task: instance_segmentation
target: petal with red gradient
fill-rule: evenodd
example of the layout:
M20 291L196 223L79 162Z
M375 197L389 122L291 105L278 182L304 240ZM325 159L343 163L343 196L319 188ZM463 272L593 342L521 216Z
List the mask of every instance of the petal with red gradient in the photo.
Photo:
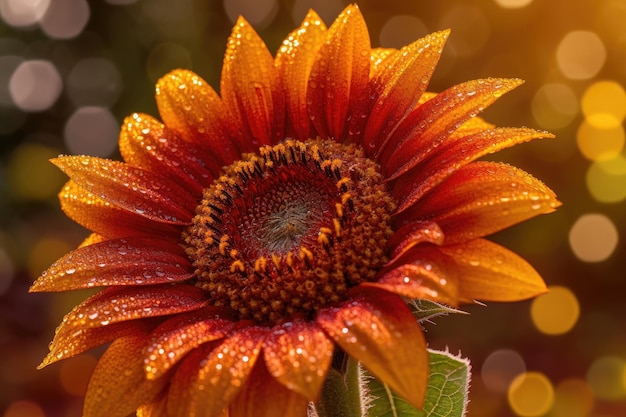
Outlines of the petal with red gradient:
M110 240L79 248L65 255L43 272L41 277L37 279L30 289L31 292L49 291L61 291L104 286L121 286L150 285L177 282L189 279L193 276L193 268L180 245L175 242L146 237L129 237L127 238Z
M311 9L307 14L300 27L287 36L276 55L275 61L277 70L284 90L285 96L287 127L287 136L293 135L297 139L304 140L316 136L312 131L306 103L307 91L307 84L313 61L319 49L326 37L326 27L319 16Z
M70 358L96 347L110 342L116 339L147 331L155 326L155 319L143 319L117 323L101 327L78 329L68 326L61 326L57 329L54 340L50 345L50 352L38 367L40 369L60 360Z
M159 378L189 352L202 344L225 337L234 327L234 315L228 309L216 307L209 307L189 313L180 314L168 319L151 332L149 341L144 350L144 365L146 374L149 379Z
M52 159L53 163L69 176L75 183L111 204L155 221L172 224L183 225L189 224L197 203L191 195L171 180L156 173L150 172L116 161L86 156L66 156Z
M185 142L170 128L159 127L157 121L147 115L135 113L125 119L120 133L119 148L124 160L131 165L167 176L182 186L198 199L202 198L202 189L211 184L213 180L220 172L221 165L205 143Z
M417 220L406 224L397 229L388 241L387 245L390 261L387 263L391 263L415 245L428 242L433 244L440 245L444 243L444 235L441 229L437 223L430 221Z
M136 417L168 417L167 408L167 389L165 389L147 404L141 405L136 411Z
M256 327L248 327L237 331L211 350L208 355L190 354L181 364L173 378L168 401L168 409L173 416L186 417L190 415L208 417L221 416L246 382L261 352L261 346L268 329Z
M284 138L284 96L274 64L274 60L263 41L249 23L244 18L239 17L229 38L223 64L220 91L223 100L235 122L233 126L237 129L245 132L247 151L255 151L259 146L275 143Z
M440 226L445 236L445 244L459 243L491 234L538 215L553 212L559 203L553 192L540 181L520 169L505 164L489 162L475 162L460 169L451 175L432 192L423 197L416 205L401 214L400 219L429 219Z
M180 234L180 229L174 225L155 221L130 211L117 207L102 199L70 180L63 188L59 194L61 207L65 214L80 225L104 237L111 238L126 236L155 236L178 238Z
M307 415L307 410L309 399L294 391L289 389L280 383L269 373L264 364L263 360L259 360L254 369L250 377L242 389L231 403L229 409L229 417L302 417Z
M301 320L295 320L275 326L268 334L263 345L264 357L269 373L288 389L298 392L310 401L315 400L319 393L332 359L333 349L333 343L317 324Z
M428 375L428 360L425 340L419 325L406 304L400 296L375 288L357 287L351 291L352 298L338 305L321 310L315 320L345 352L360 362L370 371L413 405L419 408L423 405Z
M374 154L379 152L380 147L386 143L389 135L417 104L426 88L438 61L445 43L449 35L449 31L442 31L431 34L404 47L390 59L378 70L370 81L367 88L369 92L360 113L352 117L352 122L363 123L357 129L351 125L351 131L363 129L361 143L367 154Z
M308 110L312 123L320 137L342 140L347 132L347 125L346 121L351 107L364 93L369 78L370 66L370 41L367 26L357 5L349 5L338 17L329 29L326 41L319 50L311 69L308 85L307 94Z
M240 158L240 151L232 141L226 125L225 114L226 108L222 100L211 86L197 74L185 69L175 69L158 80L156 88L156 101L160 115L167 127L174 130L184 139L207 147L215 155L222 165L227 165Z
M471 81L456 85L437 95L416 108L404 119L393 133L381 156L381 163L384 174L390 179L394 179L405 173L414 167L428 155L435 151L453 132L469 119L477 114L507 92L520 85L523 81L516 79L490 79Z
M159 379L151 380L146 379L143 367L143 361L142 350L148 336L147 332L137 332L132 335L116 339L99 360L90 379L85 398L83 417L126 417L141 405L151 401L160 393L170 380L165 376Z
M419 169L413 170L395 184L392 191L399 203L398 212L402 211L419 200L425 194L443 181L455 171L481 157L521 143L535 139L554 136L547 133L525 128L496 128L478 132L464 137L449 140L440 147L433 156L419 165Z
M362 286L378 288L384 290L412 299L426 299L454 306L458 306L458 282L460 279L456 276L450 276L446 274L446 268L440 268L437 264L415 262L411 264L402 264L385 272L380 273L380 277L375 282L366 282L361 284Z
M546 292L546 286L540 275L529 263L513 252L497 244L484 239L477 239L462 244L433 248L446 256L446 261L453 264L455 273L459 275L459 301L464 302L471 302L475 300L492 301L517 301L530 298Z
M169 285L138 287L137 288L113 287L104 289L77 306L65 316L53 343L65 343L58 340L60 334L68 334L69 330L65 331L66 327L77 331L89 328L101 327L120 322L138 319L163 316L196 310L206 306L207 302L206 293L197 286L184 285Z

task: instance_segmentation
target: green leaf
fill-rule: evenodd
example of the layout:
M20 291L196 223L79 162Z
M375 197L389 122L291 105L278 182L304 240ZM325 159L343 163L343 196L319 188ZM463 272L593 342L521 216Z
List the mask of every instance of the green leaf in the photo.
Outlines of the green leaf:
M416 299L414 300L409 300L407 303L414 315L418 320L421 323L428 321L435 317L451 314L468 314L468 313L433 301L422 299Z
M367 416L372 417L464 417L466 410L467 398L470 379L470 365L468 360L453 355L448 352L429 350L429 357L430 371L425 401L423 410L417 409L393 392L387 385L370 375L368 382L369 394L372 398Z

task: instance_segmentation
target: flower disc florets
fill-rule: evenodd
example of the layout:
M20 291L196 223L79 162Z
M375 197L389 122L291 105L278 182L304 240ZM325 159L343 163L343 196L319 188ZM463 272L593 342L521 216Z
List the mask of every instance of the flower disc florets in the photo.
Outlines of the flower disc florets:
M263 146L257 154L248 155L226 168L225 173L205 190L192 224L184 234L184 243L196 269L197 285L207 291L217 306L229 306L240 313L242 318L251 318L258 322L275 322L294 315L310 315L325 305L344 299L348 288L373 279L387 260L385 253L386 242L393 232L390 223L395 204L387 190L377 164L364 156L356 145L340 145L330 140L288 141L274 146Z

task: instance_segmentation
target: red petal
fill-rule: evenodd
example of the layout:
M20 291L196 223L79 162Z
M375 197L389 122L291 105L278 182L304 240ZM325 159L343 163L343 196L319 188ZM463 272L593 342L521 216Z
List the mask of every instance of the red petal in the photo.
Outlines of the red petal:
M178 184L182 186L198 199L202 198L202 189L209 185L220 171L221 165L208 150L207 143L197 144L193 142L183 142L172 130L164 129L162 125L149 116L135 113L124 120L119 141L120 152L127 163L150 171L159 173L173 180Z
M165 377L154 380L146 380L143 368L143 358L141 353L147 337L147 332L138 332L133 335L117 339L111 345L99 360L91 377L86 393L83 413L83 417L126 417L141 405L149 402L157 396L167 384L169 378Z
M149 236L180 237L180 229L173 225L154 221L135 213L117 207L91 193L72 181L68 181L59 194L62 209L70 218L86 228L108 238L144 235Z
M299 320L276 326L268 335L263 345L265 362L270 373L287 388L301 394L309 400L314 401L319 394L325 376L332 359L333 349L333 344L316 324Z
M443 271L436 265L428 263L422 264L416 261L412 263L402 265L381 274L380 278L374 282L366 282L361 284L362 286L379 288L408 298L417 299L427 299L453 306L458 305L458 286L456 277L451 277Z
M553 136L547 133L525 128L500 128L482 131L449 141L441 146L437 153L419 165L419 169L414 169L405 177L397 181L393 189L393 193L400 203L396 212L400 212L416 202L429 191L458 169L485 155L496 152L505 148L534 139Z
M193 274L193 269L179 244L159 239L139 237L130 237L123 239L115 239L106 241L77 249L62 257L46 270L30 289L31 292L50 291L62 291L85 288L104 286L139 285L149 285L181 281L191 278Z
M98 346L108 343L112 340L131 335L144 332L154 327L154 320L145 319L126 322L122 322L102 327L79 329L69 326L60 326L57 330L54 340L50 345L50 352L38 367L40 369L58 361L72 357Z
M361 115L356 115L352 120L365 122L364 126L357 129L351 127L351 131L363 129L362 146L368 154L378 153L398 124L407 117L410 111L417 105L420 98L425 91L441 54L444 45L449 35L449 30L431 34L404 47L383 65L368 84L367 104L363 109Z
M307 109L306 99L307 95L307 83L314 58L326 36L326 27L319 17L314 11L310 10L307 14L300 27L292 32L283 42L276 56L275 61L279 76L285 92L287 122L293 133L288 131L288 136L292 135L297 139L304 140L315 136L312 131Z
M387 247L390 253L390 259L389 263L391 263L415 245L426 242L438 245L442 244L444 240L444 235L438 224L430 221L425 221L417 220L400 227L391 237L387 243Z
M466 243L435 248L447 257L453 263L459 278L459 301L470 302L474 300L495 301L516 301L533 297L546 292L546 287L541 277L531 265L513 252L495 243L482 239L477 239Z
M504 164L488 162L475 162L458 170L410 209L401 214L400 219L428 219L438 224L444 232L446 244L462 242L491 234L538 215L551 212L560 204L551 190L538 180L520 169Z
M412 111L398 127L393 134L381 157L383 172L390 179L394 179L410 170L431 153L458 128L466 121L477 114L507 92L521 84L522 80L510 79L486 79L467 82L455 86L437 95Z
M309 400L296 392L289 389L274 379L268 372L261 359L255 367L250 377L244 386L230 406L230 410L229 417L303 417L307 415L307 409Z
M195 199L172 181L155 173L145 171L128 165L121 162L86 156L69 156L52 159L52 162L67 174L75 183L106 201L116 206L150 219L160 222L181 225L189 224L197 204Z
M423 404L428 375L428 359L425 341L418 323L405 303L398 295L373 288L357 287L353 292L353 298L336 307L321 310L318 314L317 321L342 349L360 362L369 370L414 406L421 408Z
M243 130L245 137L249 138L252 143L245 143L250 151L255 150L261 145L274 143L284 138L284 97L274 65L274 61L264 42L246 20L240 17L237 22L228 41L222 72L220 91L223 101L236 121L239 130Z
M186 314L178 315L166 321L150 333L150 340L144 351L145 360L144 365L147 377L151 379L160 377L190 351L204 343L225 337L233 328L232 313L216 307L208 307L203 309Z
M268 330L255 327L249 327L235 333L213 349L208 356L192 352L181 364L172 382L168 404L168 409L173 416L185 417L190 416L199 416L208 417L221 416L245 383L259 356L262 342Z
M156 90L156 101L161 116L167 127L177 132L182 138L207 147L222 165L227 165L240 158L240 150L233 144L225 125L226 107L218 95L208 83L196 74L188 70L176 69L159 79Z
M309 114L312 122L319 135L323 138L334 138L340 142L347 134L347 120L351 106L358 100L365 91L369 76L370 66L370 43L368 30L360 11L356 5L350 5L342 12L329 29L326 41L321 47L313 64L308 85L307 96Z

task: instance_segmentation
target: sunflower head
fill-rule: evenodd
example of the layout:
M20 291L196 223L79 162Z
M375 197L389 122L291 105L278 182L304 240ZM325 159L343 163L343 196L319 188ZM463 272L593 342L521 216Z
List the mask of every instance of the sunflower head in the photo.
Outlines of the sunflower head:
M475 160L506 147L551 135L526 128L498 128L482 120L477 114L519 84L520 80L488 79L466 82L436 94L425 91L449 33L437 32L398 50L371 48L367 28L357 5L350 5L328 29L312 10L273 56L251 26L240 17L227 43L219 94L199 76L187 70L174 70L159 80L155 95L161 119L136 113L125 120L120 133L121 162L85 156L63 156L52 161L71 178L59 195L66 215L93 232L80 247L57 261L33 284L32 291L59 291L102 286L101 290L76 307L62 320L42 367L112 341L96 367L86 394L84 416L122 417L138 409L139 416L305 416L309 402L316 401L331 366L341 367L341 358L349 355L416 407L422 407L428 371L426 343L406 299L428 299L453 306L476 300L510 301L533 297L546 289L537 272L520 257L483 237L539 214L551 212L559 204L551 190L530 175L509 165Z

